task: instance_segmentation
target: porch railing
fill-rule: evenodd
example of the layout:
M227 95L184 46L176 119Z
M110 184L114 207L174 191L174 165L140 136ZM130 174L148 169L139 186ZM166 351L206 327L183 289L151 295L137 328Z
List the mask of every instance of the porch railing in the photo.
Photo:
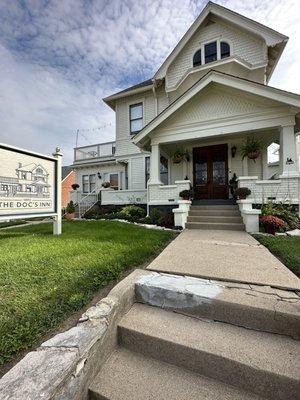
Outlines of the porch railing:
M189 190L191 182L188 180L184 180L180 181L175 181L174 185L158 185L148 184L148 203L151 204L156 205L163 204L161 205L172 204L176 204L180 198L179 193L184 190Z
M103 205L116 204L120 205L125 204L147 204L147 189L129 190L108 190L104 189L106 190L101 190L101 204Z

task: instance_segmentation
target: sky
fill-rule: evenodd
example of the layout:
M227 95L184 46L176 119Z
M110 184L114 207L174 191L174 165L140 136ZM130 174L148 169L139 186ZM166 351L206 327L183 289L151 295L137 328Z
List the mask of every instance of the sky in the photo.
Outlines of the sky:
M80 130L78 145L86 145L115 139L115 114L101 99L145 79L151 78L205 5L207 1L184 0L0 0L0 142L22 147L50 155L58 145L62 148L65 166L72 162L76 131ZM217 0L216 2L289 36L289 41L269 85L300 94L300 28L300 0Z

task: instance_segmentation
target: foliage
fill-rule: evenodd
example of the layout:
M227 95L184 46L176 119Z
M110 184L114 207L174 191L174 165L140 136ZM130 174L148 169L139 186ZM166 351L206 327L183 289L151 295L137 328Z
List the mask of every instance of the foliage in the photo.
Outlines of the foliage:
M256 153L259 155L260 150L262 149L262 145L261 141L258 140L253 137L248 137L241 148L242 158L248 157L252 158L251 155L251 153Z
M68 316L88 303L97 291L113 280L119 278L124 270L142 264L160 252L168 241L175 236L172 232L151 230L128 224L108 221L74 221L73 223L63 222L63 235L57 237L52 235L52 224L41 224L0 231L1 250L0 255L0 321L0 364L9 361L13 355L36 344L49 329L55 327Z
M300 221L299 217L295 211L293 210L293 206L291 205L283 204L281 203L277 204L271 203L269 203L262 206L262 215L272 215L277 217L285 221L287 228L292 229L296 229L300 227Z
M173 155L173 162L181 162L184 158L188 163L190 160L190 155L189 151L185 149L180 148L176 150Z
M71 185L72 189L75 190L76 190L80 187L79 184L75 183Z
M106 182L108 181L102 183L102 185L103 188L109 188L111 186L110 183L111 182Z
M181 198L186 199L190 199L192 198L192 194L193 195L191 190L184 190L180 192L179 195Z
M251 194L251 190L249 188L245 187L241 187L237 188L235 192L235 196L236 196L241 199L243 199L250 195Z
M72 200L67 204L66 208L66 212L69 214L71 214L75 213L75 207L73 201Z
M276 236L270 236L256 235L255 237L259 242L265 246L274 254L292 271L300 278L300 237Z
M134 205L128 205L122 209L120 213L126 217L134 217L141 218L145 217L146 213L144 209L141 207Z
M230 187L230 191L232 195L235 198L236 197L235 192L238 186L238 181L236 173L234 173L232 177L229 181Z
M260 218L260 220L262 224L265 228L272 228L276 230L278 230L285 227L285 222L281 219L277 217L270 215L265 215Z

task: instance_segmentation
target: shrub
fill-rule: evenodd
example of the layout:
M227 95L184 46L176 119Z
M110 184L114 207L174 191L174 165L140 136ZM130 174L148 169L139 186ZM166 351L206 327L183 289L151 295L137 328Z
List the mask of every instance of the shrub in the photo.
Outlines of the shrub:
M275 204L273 203L269 203L262 206L262 216L272 215L281 219L286 222L286 227L290 229L296 229L300 227L300 221L299 217L295 211L294 212L293 207L292 205L282 204L283 203Z
M274 234L275 232L285 227L285 222L281 219L275 216L269 215L264 215L266 216L262 216L260 220L266 231L268 233Z
M159 217L158 225L168 228L172 228L174 225L174 218L173 214L169 213L168 214L164 214L160 219Z
M180 192L179 195L182 199L188 200L192 198L192 191L190 190L184 190Z
M144 209L138 206L134 205L128 205L122 209L120 213L126 217L135 218L141 218L145 217L146 213Z
M236 189L235 194L239 199L244 199L251 194L251 190L249 188L245 187L241 187Z
M158 209L156 208L152 208L149 214L149 216L152 222L150 223L158 225L159 224L159 220L163 217L164 213Z
M73 202L72 200L67 204L66 211L68 214L72 214L75 213L75 207Z

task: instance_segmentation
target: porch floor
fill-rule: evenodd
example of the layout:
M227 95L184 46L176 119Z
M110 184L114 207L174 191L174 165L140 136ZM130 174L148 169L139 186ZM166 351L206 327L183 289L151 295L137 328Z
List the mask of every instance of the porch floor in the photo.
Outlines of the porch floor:
M246 232L238 231L186 229L149 265L147 269L155 271L218 280L272 286L278 288L296 290L300 290L300 280L263 246Z

